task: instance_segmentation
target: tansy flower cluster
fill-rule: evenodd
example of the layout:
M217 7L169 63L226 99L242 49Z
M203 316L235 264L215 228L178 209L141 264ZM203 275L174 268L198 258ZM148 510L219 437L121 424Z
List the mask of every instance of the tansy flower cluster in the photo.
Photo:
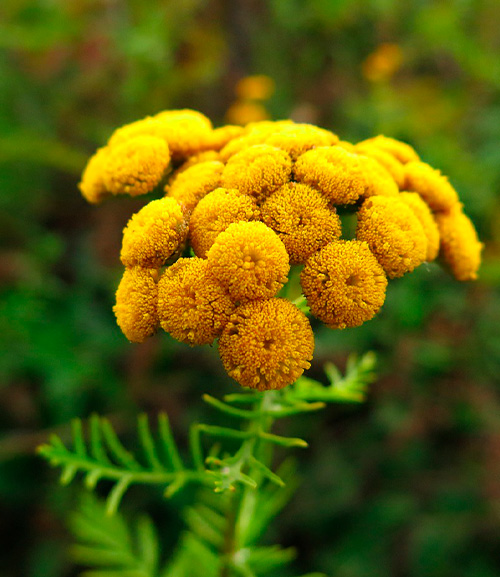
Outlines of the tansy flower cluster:
M206 116L191 110L163 112L120 128L89 161L79 186L84 196L94 204L111 195L126 194L135 196L156 190L163 194L133 215L124 230L121 257L125 270L117 292L114 310L120 327L129 341L142 342L161 328L174 338L191 345L211 344L216 340L223 365L228 374L243 386L259 389L278 389L294 382L311 364L314 346L313 330L303 309L334 330L357 326L373 318L384 304L387 282L439 257L459 281L476 279L482 246L453 186L439 171L422 161L410 145L381 135L355 144L340 140L336 134L316 126L285 121L266 121L214 129ZM294 291L287 285L291 265L300 269L300 289L307 306L301 308L284 297ZM354 237L348 235L344 219L348 214L357 217Z

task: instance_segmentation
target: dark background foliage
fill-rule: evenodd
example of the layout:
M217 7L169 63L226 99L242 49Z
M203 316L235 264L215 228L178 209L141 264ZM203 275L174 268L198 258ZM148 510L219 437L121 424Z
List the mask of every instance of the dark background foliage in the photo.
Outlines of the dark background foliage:
M57 487L55 474L33 452L52 430L67 436L69 420L96 412L109 416L125 440L133 431L137 412L167 410L181 443L190 421L205 415L198 396L236 389L220 367L215 348L189 348L161 334L140 345L129 345L116 326L112 312L114 291L122 270L118 258L122 227L145 200L118 199L93 208L85 203L75 186L87 158L119 125L168 108L196 108L220 126L235 107L237 81L252 74L265 74L275 82L275 92L263 103L270 116L316 123L354 141L381 133L411 142L425 160L451 177L486 246L479 282L459 284L433 264L390 284L386 304L377 318L360 328L334 332L319 327L312 375L321 379L323 362L332 360L342 367L349 352L377 351L380 377L364 407L338 407L289 425L291 431L309 438L312 448L297 455L303 485L270 534L270 539L299 547L298 570L319 570L336 577L492 577L500 575L500 260L500 4L495 0L382 0L3 0L0 4L0 559L0 577L65 577L75 574L65 552L70 541L64 519L74 506L75 489ZM175 504L162 504L158 496L138 491L126 500L125 509L149 509L165 530L165 551L173 545L180 523Z

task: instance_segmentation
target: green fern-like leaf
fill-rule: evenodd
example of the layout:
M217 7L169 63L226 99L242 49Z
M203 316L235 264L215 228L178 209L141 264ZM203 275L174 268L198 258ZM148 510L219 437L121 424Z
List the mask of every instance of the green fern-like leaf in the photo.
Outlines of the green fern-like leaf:
M158 416L158 439L153 436L146 415L140 415L138 425L138 440L142 456L137 456L128 451L119 440L113 428L108 420L94 415L89 420L87 437L81 420L72 421L73 447L67 448L58 436L52 436L50 443L39 447L38 451L51 465L62 469L61 482L68 485L77 474L81 474L88 489L93 490L99 481L104 479L114 483L107 499L106 512L112 515L117 509L123 496L131 485L138 484L163 485L169 496L190 482L196 482L213 485L214 481L204 470L195 470L184 467L165 413Z
M158 572L159 552L158 540L154 526L149 517L143 515L133 523L129 523L119 514L110 517L106 512L106 505L91 494L85 494L81 501L79 509L70 519L70 527L77 541L71 548L70 553L74 561L87 569L81 573L81 577L157 577Z

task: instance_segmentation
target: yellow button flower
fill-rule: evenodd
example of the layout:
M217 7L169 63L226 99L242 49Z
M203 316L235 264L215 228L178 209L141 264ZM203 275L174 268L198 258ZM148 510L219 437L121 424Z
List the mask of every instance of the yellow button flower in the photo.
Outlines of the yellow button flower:
M405 190L419 193L433 211L448 211L459 201L457 192L444 175L438 170L423 162L411 162L405 165Z
M191 345L199 345L210 344L219 336L234 310L234 305L229 297L227 292L208 272L208 261L197 257L179 259L175 264L165 270L158 283L158 314L161 327L174 338Z
M335 145L339 140L338 136L330 131L308 124L294 124L289 126L284 126L277 132L270 135L266 138L266 143L286 151L294 161L307 151L317 147L330 146Z
M103 147L98 149L94 155L90 158L83 172L81 180L78 186L82 194L87 201L94 204L99 203L111 194L104 183L104 175L109 151L109 147Z
M121 255L122 263L126 266L141 266L151 268L159 268L177 251L186 239L188 231L188 226L180 206L174 199L166 197L151 202L145 206L131 218L123 232Z
M129 341L134 342L142 342L148 337L155 333L159 325L159 321L157 313L157 302L158 294L156 282L158 275L156 269L148 269L140 267L126 268L116 293L116 303L113 309L119 326Z
M462 281L475 280L481 261L481 254L483 245L479 240L475 229L471 221L463 212L462 206L459 202L450 211L436 214L436 219L441 237L441 255L444 261L449 267L456 279Z
M427 241L427 250L426 261L429 262L433 261L437 256L439 251L440 239L438 227L434 218L428 206L420 196L418 193L406 192L401 192L399 198L407 204L412 210L419 220L423 228Z
M213 129L210 120L198 111L187 110L180 110L164 111L154 116L145 118L126 125L116 130L107 143L111 146L123 143L133 137L146 135L155 136L164 140L168 145L173 161L178 162L191 155L210 148Z
M367 156L379 162L391 175L400 189L404 186L405 180L405 172L403 164L391 154L382 148L378 147L373 144L368 143L361 143L355 146L355 150L360 154Z
M229 159L222 174L222 185L226 188L237 188L241 193L252 195L259 202L290 180L292 168L291 158L287 153L275 147L264 144L249 147L236 154Z
M361 197L376 195L394 196L398 194L398 188L394 180L386 170L374 160L367 157L349 152L342 146L332 146L313 149L300 156L294 166L294 174L296 181L315 187L334 205L353 204Z
M232 224L218 236L207 254L210 272L227 289L235 302L244 302L249 300L270 298L277 294L286 281L289 268L289 259L285 246L274 231L261 222L241 222Z
M113 194L127 194L131 196L138 196L152 191L161 181L170 163L169 149L164 140L153 136L137 136L111 147L107 156L103 179L106 188Z
M244 127L242 126L229 124L218 128L213 130L211 138L211 148L214 150L219 151L227 145L231 141L241 136L244 132Z
M168 196L174 198L181 206L188 217L197 204L205 195L221 185L221 177L224 166L220 161L204 161L196 164L176 174L170 185L166 186L165 190Z
M204 258L219 234L225 230L231 224L236 222L258 220L260 215L255 200L251 197L242 193L235 189L217 188L201 199L191 215L189 226L189 234L191 246L197 256Z
M382 268L370 250L367 243L355 240L349 241L340 241L329 243L307 261L301 274L301 284L311 313L331 328L343 329L347 327L356 327L371 319L383 305L386 293L387 279Z
M400 162L403 164L414 161L418 161L421 159L414 148L408 144L393 138L382 135L378 135L378 136L367 139L359 143L361 145L368 144L373 145L389 153L393 156Z
M358 213L358 222L356 232L357 240L366 241L389 278L399 277L411 271L425 261L427 253L427 240L419 220L410 207L397 197L374 196L365 200Z
M260 390L279 389L295 382L310 365L314 348L314 336L308 320L302 312L286 299L275 298L268 300L251 302L238 307L227 324L219 341L219 351L224 367L229 375L243 386Z
M217 151L213 150L206 150L188 157L186 161L181 164L169 178L169 185L173 182L180 173L195 165L200 164L204 162L219 161L221 160L220 155Z
M302 263L320 248L329 242L340 237L341 233L341 223L335 209L330 207L327 200L316 190L307 185L295 183L290 183L285 185L271 195L261 206L262 218L263 222L277 233L285 246L292 264Z
M241 151L258 144L265 144L268 137L273 134L281 130L285 127L295 126L292 120L272 121L262 120L264 121L253 122L244 127L244 132L238 137L232 139L220 151L221 157L225 162L231 157Z

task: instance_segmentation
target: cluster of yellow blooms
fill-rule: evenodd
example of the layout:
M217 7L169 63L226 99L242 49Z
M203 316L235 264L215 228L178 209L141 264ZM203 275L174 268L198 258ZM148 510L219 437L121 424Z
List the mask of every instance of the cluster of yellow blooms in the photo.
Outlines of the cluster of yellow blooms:
M193 345L211 344L218 339L220 357L228 374L242 385L259 389L278 389L292 383L310 366L314 345L313 331L305 314L290 301L277 295L287 282L290 265L301 265L300 284L311 314L331 328L357 327L374 316L384 303L388 279L400 277L439 256L459 281L476 279L482 247L455 191L445 176L424 162L410 145L381 135L356 144L341 141L334 133L314 126L286 121L264 121L214 129L208 119L194 110L167 111L119 128L88 162L79 187L89 202L97 203L109 195L126 194L137 196L164 185L164 197L150 202L133 216L124 230L121 260L126 269L116 294L115 315L124 334L130 341L141 342L162 328L178 340ZM351 212L357 215L355 239L344 239L340 215Z

